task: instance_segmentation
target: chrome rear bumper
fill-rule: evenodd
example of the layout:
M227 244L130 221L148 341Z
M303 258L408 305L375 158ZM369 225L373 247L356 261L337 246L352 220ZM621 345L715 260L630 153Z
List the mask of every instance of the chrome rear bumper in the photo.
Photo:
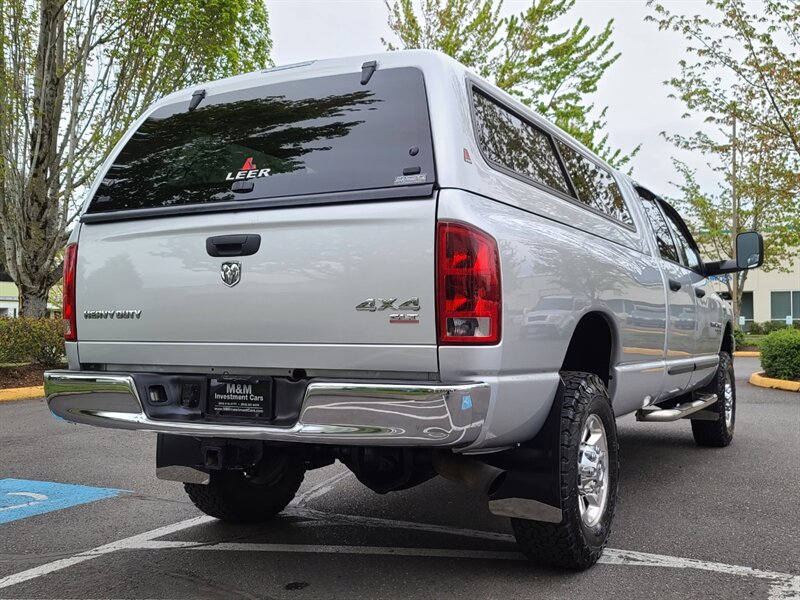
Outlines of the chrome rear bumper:
M483 427L489 406L490 388L486 383L473 382L450 384L419 382L404 383L313 381L306 388L298 421L293 427L152 419L146 414L133 377L129 374L68 371L50 371L45 373L45 392L51 413L68 421L108 428L143 430L161 433L196 436L346 445L455 447L467 445L475 440Z

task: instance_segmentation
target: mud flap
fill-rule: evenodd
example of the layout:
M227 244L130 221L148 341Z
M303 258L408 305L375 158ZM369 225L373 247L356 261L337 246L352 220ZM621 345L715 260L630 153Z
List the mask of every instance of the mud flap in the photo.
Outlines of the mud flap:
M558 523L562 520L560 468L560 427L564 388L563 383L560 382L552 405L544 424L535 438L512 449L486 458L487 463L506 471L506 475L501 484L489 497L489 507L491 512L497 515L531 520Z

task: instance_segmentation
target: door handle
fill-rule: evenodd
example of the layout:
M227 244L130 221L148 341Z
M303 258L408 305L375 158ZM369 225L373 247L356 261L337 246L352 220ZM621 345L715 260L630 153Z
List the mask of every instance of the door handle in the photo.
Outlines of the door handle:
M260 246L261 238L259 234L248 234L244 235L229 235L210 237L206 239L206 249L208 254L213 257L222 257L247 256L255 254L258 250Z
M696 297L701 298L702 298L706 295L706 291L704 289L700 288L695 288L695 293Z
M671 279L668 279L668 283L671 290L675 292L679 291L682 287L682 283L680 281L673 279L669 278Z

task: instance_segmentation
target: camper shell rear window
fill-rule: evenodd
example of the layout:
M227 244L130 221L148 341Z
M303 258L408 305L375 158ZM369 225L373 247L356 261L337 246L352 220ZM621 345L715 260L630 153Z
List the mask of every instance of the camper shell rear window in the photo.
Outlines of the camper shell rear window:
M86 212L91 214L201 205L232 203L235 208L254 200L361 190L390 189L429 186L435 182L432 140L423 75L421 71L411 67L377 70L365 85L361 85L361 72L290 81L217 94L211 93L193 110L189 110L191 98L158 108L139 127L107 170Z

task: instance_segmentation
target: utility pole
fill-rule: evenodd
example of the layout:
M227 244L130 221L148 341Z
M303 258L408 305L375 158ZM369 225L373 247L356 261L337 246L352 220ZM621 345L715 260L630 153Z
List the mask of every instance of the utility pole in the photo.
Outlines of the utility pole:
M736 239L739 227L738 220L737 174L737 163L736 156L737 134L736 106L734 103L733 108L732 135L732 163L731 186L732 208L732 216L731 239L733 254L735 257L736 249ZM731 273L732 279L732 304L734 320L734 327L739 327L739 315L740 309L739 305L738 282L739 277L737 272Z

